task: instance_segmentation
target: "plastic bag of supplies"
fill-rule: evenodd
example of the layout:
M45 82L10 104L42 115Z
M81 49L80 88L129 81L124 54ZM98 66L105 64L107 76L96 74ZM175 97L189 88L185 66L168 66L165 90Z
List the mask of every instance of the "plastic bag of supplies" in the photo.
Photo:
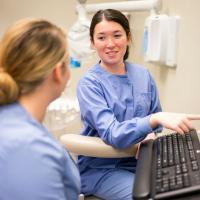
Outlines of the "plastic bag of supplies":
M90 56L95 51L91 49L90 44L90 38L89 34L90 20L87 18L86 13L86 12L83 5L82 4L78 4L77 7L78 15L78 19L70 29L69 28L68 35L68 44L69 46L71 59L70 64L72 68L80 67L81 66L81 62L84 58L85 59Z

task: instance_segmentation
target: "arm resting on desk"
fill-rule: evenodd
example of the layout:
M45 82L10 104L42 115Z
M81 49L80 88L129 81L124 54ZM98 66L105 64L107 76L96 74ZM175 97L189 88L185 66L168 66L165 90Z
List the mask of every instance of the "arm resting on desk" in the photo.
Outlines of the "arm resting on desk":
M104 143L101 139L101 138L96 137L86 136L78 134L65 134L60 137L60 141L69 152L79 155L81 155L93 157L114 158L127 157L131 157L135 156L137 151L138 145L135 145L129 148L125 149L116 149L111 146Z

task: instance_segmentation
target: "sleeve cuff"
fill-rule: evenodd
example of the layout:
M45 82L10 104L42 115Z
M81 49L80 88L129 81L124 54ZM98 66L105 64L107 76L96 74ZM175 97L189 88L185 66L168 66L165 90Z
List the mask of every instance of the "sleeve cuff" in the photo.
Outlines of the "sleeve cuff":
M143 136L146 136L148 133L153 132L155 131L151 128L151 127L149 122L150 118L151 115L149 115L143 118L140 118L138 121L138 128L139 132L141 132Z

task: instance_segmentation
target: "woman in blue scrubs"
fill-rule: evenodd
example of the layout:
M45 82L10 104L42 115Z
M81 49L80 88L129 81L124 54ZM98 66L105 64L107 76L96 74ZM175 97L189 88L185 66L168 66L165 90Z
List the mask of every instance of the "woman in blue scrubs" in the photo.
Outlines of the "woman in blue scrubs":
M16 23L9 28L2 39L0 45L0 127L0 200L77 200L80 188L80 180L78 168L71 158L68 152L64 149L47 129L42 124L47 106L61 94L70 76L68 65L69 60L68 49L66 45L66 35L59 27L45 20L33 19L24 19Z
M142 141L148 135L153 132L160 132L163 126L174 130L180 133L186 132L193 128L191 121L193 119L200 119L200 116L161 112L161 107L158 93L155 82L148 70L144 67L126 61L131 40L131 34L128 20L122 13L116 10L108 9L99 11L93 16L90 28L90 34L92 46L97 52L100 58L99 62L91 68L88 72L80 81L78 85L77 93L80 106L82 120L84 125L82 134L85 135L99 137L106 143L116 148L120 149L127 148ZM79 165L81 176L82 188L82 192L88 195L92 194L106 200L131 200L135 169L137 161L135 157L125 158L99 158L79 156Z

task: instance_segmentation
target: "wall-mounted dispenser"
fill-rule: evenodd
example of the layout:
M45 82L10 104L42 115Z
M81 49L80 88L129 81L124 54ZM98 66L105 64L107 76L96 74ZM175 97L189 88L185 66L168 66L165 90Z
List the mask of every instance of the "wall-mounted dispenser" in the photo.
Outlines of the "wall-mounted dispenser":
M172 67L176 66L176 62L177 40L177 36L179 20L180 18L177 16L170 16L166 15L162 14L164 15L152 15L148 17L147 18L145 22L144 35L143 45L143 49L146 61L153 62L161 63L166 65Z

